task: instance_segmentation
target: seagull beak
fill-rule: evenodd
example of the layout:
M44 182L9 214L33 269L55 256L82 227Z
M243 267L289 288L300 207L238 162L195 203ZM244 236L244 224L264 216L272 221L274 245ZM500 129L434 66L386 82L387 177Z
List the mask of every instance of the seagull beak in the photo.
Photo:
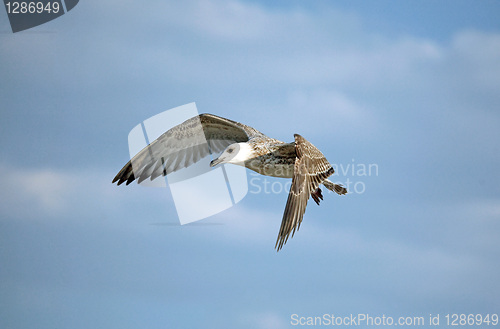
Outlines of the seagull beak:
M222 160L219 156L219 158L215 159L210 162L210 167L214 167L219 164L223 162L223 158Z

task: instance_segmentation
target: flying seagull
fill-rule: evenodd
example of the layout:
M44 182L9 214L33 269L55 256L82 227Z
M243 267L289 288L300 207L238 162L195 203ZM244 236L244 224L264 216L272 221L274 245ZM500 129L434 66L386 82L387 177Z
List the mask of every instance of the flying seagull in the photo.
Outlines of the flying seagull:
M321 152L312 144L298 134L294 134L295 142L287 143L269 137L249 126L211 114L200 114L168 130L134 156L119 172L111 183L128 184L135 180L139 183L148 178L152 180L160 176L164 176L193 164L213 153L221 153L219 157L211 161L210 166L213 167L219 164L230 163L246 167L262 175L286 178L293 178L275 247L279 251L287 241L300 227L310 195L318 205L323 198L320 187L321 183L328 189L342 195L348 193L345 188L328 180L335 170Z

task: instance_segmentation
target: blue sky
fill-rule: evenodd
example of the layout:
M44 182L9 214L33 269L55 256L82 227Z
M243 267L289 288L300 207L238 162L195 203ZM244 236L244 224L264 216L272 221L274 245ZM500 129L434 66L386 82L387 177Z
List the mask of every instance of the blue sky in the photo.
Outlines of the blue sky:
M500 199L498 168L500 164L500 2L440 1L314 2L280 2L227 1L148 2L84 1L62 17L28 31L12 34L4 11L0 10L0 168L4 178L0 190L0 326L22 328L290 328L290 315L313 316L369 313L375 316L426 316L439 313L499 313ZM278 254L273 248L287 197L287 193L249 193L239 204L196 225L178 226L175 209L169 189L113 186L110 181L128 159L127 135L134 126L159 112L195 101L199 111L212 113L251 125L272 137L290 142L296 132L310 140L337 166L376 164L378 171L370 175L348 172L334 177L337 182L354 182L365 190L342 197L327 193L320 207L310 203L300 230Z

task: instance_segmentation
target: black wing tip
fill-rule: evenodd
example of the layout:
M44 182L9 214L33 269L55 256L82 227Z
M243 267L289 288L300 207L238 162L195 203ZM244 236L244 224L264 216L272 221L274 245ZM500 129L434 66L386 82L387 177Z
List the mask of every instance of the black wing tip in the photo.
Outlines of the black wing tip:
M117 186L121 185L124 181L123 177L119 174L118 174L113 178L112 183L113 184L117 183Z
M135 180L135 177L133 173L132 172L128 178L127 180L126 178L126 185L128 185L133 181ZM125 182L125 179L124 180Z
M286 234L286 236L280 227L280 231L279 233L275 244L275 248L278 253L283 247L286 243L290 234L290 233Z
M286 236L279 235L277 240L275 246L276 251L279 252L286 244L289 238L293 238L295 231L297 231L300 229L298 228L294 228L292 233L290 235L290 232L285 235ZM299 226L300 228L300 223Z
M283 238L279 237L278 236L278 240L276 242L275 246L276 252L279 252L283 247L286 242L282 242L285 240Z
M133 173L131 175L127 177L123 176L118 176L118 175L112 180L112 184L116 183L117 185L118 186L119 186L125 182L126 184L124 185L128 185L135 180L135 177Z

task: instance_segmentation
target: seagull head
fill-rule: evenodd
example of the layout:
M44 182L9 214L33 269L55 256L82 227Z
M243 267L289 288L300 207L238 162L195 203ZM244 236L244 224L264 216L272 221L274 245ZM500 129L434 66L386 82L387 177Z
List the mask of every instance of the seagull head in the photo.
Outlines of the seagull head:
M254 152L251 147L248 143L233 143L226 148L219 157L211 161L210 166L213 167L219 164L228 163L240 165L244 166L244 162L249 159L251 159Z

